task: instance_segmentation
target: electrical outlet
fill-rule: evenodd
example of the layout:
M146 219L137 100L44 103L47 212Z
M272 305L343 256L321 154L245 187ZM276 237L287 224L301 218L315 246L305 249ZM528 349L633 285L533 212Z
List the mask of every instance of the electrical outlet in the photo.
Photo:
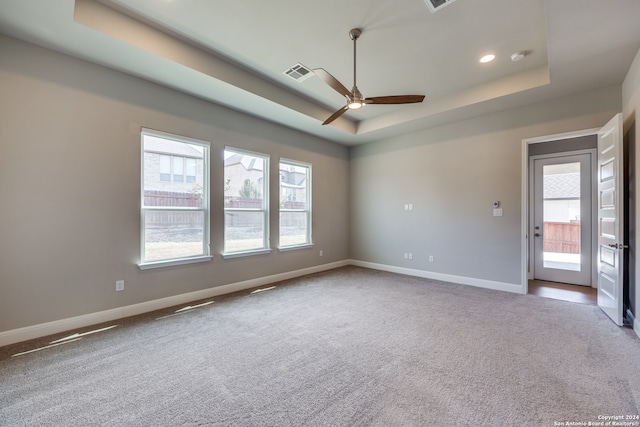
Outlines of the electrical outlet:
M434 262L434 258L433 255L430 255L429 258L429 262L432 262L430 263Z
M116 291L123 291L124 289L124 280L120 280L116 281Z
M409 253L408 255L408 259L411 260L413 259L413 257L412 253Z
M319 256L322 257L323 255L323 250L320 250L319 252Z

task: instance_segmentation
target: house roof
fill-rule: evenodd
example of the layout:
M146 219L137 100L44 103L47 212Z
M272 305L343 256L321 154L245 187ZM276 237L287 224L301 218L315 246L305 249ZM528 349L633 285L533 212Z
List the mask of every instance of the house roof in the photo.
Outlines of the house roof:
M167 143L168 140L149 135L145 135L145 151L149 151L164 154L176 155L179 156L197 158L202 158L203 156L202 152L189 144L181 143Z
M640 47L640 0L458 0L432 14L423 0L326 0L320 3L293 2L289 0L251 1L224 0L195 2L144 0L70 0L44 1L5 0L0 3L0 32L5 34L125 72L282 125L348 145L367 142L524 105L614 85L620 85ZM408 105L369 105L357 111L350 111L328 126L320 125L329 115L346 104L344 97L314 76L299 83L282 73L296 63L327 70L347 88L353 85L353 45L347 33L356 26L363 31L358 43L357 86L365 96L425 94L424 103ZM495 61L481 65L477 59L488 52L496 55ZM525 52L522 60L513 63L510 58L515 52Z
M235 153L230 156L225 158L224 163L225 167L240 164L247 170L257 170L261 171L264 170L264 162L260 158L254 157L250 155L246 155L241 153Z
M543 196L545 200L556 199L560 199L560 200L580 198L580 173L563 173L559 174L551 174L543 176L543 186L544 184Z

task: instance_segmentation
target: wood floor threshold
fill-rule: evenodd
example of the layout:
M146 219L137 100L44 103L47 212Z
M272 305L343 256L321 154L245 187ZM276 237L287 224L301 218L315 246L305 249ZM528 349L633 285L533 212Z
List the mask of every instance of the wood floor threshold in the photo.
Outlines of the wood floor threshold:
M535 280L530 280L528 283L528 293L534 295L542 297L561 300L583 304L596 305L597 303L597 290L594 288L568 284Z

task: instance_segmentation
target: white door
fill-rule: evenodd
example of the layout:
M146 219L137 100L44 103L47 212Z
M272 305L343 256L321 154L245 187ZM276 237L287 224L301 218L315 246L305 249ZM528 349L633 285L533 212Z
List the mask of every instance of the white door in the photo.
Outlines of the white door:
M592 286L592 247L592 201L593 187L592 162L595 152L583 152L579 154L559 154L532 157L533 184L533 215L530 234L533 238L533 279L587 286Z
M622 251L625 247L623 241L624 231L622 217L624 206L622 187L623 168L622 159L622 114L619 113L598 132L598 236L597 267L598 287L597 302L599 307L618 325L623 325L623 257Z

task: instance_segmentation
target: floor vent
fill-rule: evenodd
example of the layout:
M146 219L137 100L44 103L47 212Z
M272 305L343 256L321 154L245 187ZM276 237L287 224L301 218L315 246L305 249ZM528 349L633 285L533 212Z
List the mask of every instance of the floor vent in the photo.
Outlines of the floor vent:
M433 13L454 2L456 0L424 0L427 5L431 11Z
M290 77L298 82L301 82L314 75L312 70L297 62L296 64L282 73Z

